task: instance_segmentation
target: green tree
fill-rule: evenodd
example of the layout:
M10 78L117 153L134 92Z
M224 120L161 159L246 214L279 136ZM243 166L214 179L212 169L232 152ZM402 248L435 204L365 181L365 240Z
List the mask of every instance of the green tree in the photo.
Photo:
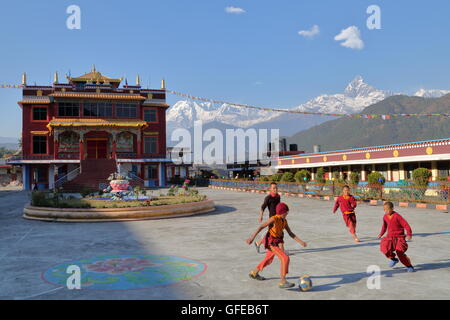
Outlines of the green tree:
M380 172L374 171L370 173L367 178L368 178L368 183L371 184L375 184L384 185L385 181L385 179L383 175Z
M311 175L309 171L305 169L303 169L298 171L297 171L294 176L295 181L299 183L306 183L310 181L311 179Z
M295 181L294 176L295 175L291 172L285 172L281 177L280 181L283 182L293 182Z
M351 172L349 180L350 180L350 184L353 185L358 185L359 181L360 181L360 177L358 172L354 171L352 172Z
M413 169L412 175L413 181L415 185L420 186L427 186L430 178L431 178L432 174L429 169L423 168L418 168L414 170Z
M323 169L322 167L317 170L316 178L316 182L319 183L325 183L325 172L324 167Z
M280 181L283 174L284 173L275 173L277 174L273 174L270 178L270 180L276 182Z

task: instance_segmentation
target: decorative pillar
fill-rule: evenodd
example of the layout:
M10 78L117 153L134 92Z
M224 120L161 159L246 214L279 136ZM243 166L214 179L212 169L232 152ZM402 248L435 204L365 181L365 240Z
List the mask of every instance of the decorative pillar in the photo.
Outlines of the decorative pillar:
M392 179L393 181L392 176L391 166L389 162L387 165L387 179L388 181L392 181Z
M165 187L166 183L165 178L165 164L163 163L159 163L158 166L158 173L159 187Z
M145 172L144 168L145 168L144 164L140 163L142 164L137 165L137 170L138 170L137 174L141 179L145 180Z
M432 181L436 181L438 177L438 173L437 162L432 160L431 165Z
M404 167L404 163L399 163L399 179L401 180L405 180L405 174Z
M31 190L30 177L30 166L26 165L23 165L22 170L22 176L23 186L23 190Z
M79 144L80 142L79 149L79 155L80 161L83 160L84 160L84 135L85 133L81 131L79 133L80 137Z
M115 138L112 142L112 159L117 159L117 146Z
M59 146L59 131L58 131L55 129L53 133L54 137L54 159L56 159L58 158Z
M49 189L54 189L55 185L55 165L49 165L48 175Z
M137 137L137 157L140 158L142 157L142 145L141 132L139 129L136 135Z
M366 178L366 173L364 165L361 165L361 171L360 175L361 177L361 181L366 181L367 177Z

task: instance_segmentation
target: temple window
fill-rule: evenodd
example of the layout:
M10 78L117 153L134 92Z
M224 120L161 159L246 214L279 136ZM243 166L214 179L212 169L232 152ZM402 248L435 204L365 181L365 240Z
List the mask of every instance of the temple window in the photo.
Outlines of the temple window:
M62 117L66 116L71 117L78 117L79 115L80 107L80 103L78 102L59 102L58 105L58 116Z
M33 146L33 154L47 154L47 136L35 135L34 135L32 140Z
M157 153L157 137L145 137L144 140L144 153L148 154Z
M89 117L112 117L112 104L110 103L87 102L86 102L83 107L83 112L84 116Z
M120 118L136 118L137 116L137 104L125 103L117 103L116 106L116 116Z
M47 120L47 108L45 107L34 107L33 110L33 121L43 121Z
M155 109L144 109L144 121L151 122L156 122L157 120L157 114Z

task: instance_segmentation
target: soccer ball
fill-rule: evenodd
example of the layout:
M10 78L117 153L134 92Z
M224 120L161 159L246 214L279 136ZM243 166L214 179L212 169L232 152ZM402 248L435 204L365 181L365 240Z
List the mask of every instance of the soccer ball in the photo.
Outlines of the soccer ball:
M312 281L309 275L306 274L306 275L301 276L299 279L299 284L298 282L299 289L300 291L305 292L311 290L313 285L312 286Z

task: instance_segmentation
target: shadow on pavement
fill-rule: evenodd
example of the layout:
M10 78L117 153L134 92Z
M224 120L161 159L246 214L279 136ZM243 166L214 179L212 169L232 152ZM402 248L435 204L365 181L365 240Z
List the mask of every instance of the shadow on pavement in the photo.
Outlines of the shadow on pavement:
M303 249L287 250L289 254L290 255L294 255L299 254L320 252L337 250L344 249L348 249L358 247L362 247L377 246L379 245L379 241L375 242L362 242L357 244L345 245L329 247L319 248Z
M318 279L337 279L337 281L331 283L320 285L314 286L313 291L315 292L335 290L343 285L357 282L372 275L365 272L360 272L358 273L340 274L324 276L311 276L311 280ZM416 272L431 270L450 268L450 260L444 260L443 262L422 264L416 265L415 268ZM397 274L401 274L406 273L406 269L404 267L400 267L394 269L381 271L381 276L388 277L392 277Z
M216 205L216 209L214 211L198 215L197 216L198 217L202 217L216 215L228 213L233 212L237 210L235 207L226 206L222 205ZM195 217L197 217L196 216L192 216Z

